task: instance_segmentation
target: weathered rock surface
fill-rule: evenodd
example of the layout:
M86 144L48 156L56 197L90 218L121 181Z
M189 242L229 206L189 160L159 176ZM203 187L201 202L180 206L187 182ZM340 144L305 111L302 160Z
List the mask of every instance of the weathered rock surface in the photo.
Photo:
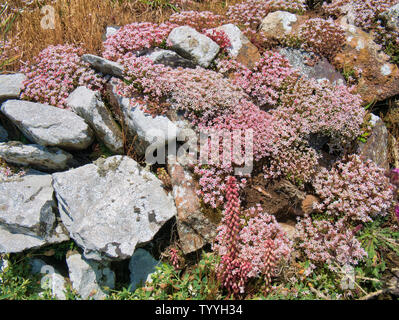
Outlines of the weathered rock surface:
M25 166L30 166L36 169L48 171L47 170L61 171L68 168L68 162L72 160L73 156L70 154L56 147L46 147L35 144L25 145L16 141L11 141L6 143L0 143L0 157L6 161L13 164Z
M113 76L122 78L123 76L124 67L119 63L108 60L102 57L90 54L84 54L81 58L83 61L89 63L91 66L93 68L99 72Z
M333 83L345 83L345 79L340 72L337 71L334 66L331 65L326 58L320 57L316 64L311 66L305 63L307 60L311 58L311 54L307 53L306 51L290 48L280 48L279 53L287 59L294 69L301 71L299 72L309 78L313 78L317 80L326 79Z
M241 31L236 25L232 24L227 24L222 26L214 29L218 31L223 31L227 36L230 41L230 46L226 49L230 55L242 64L250 68L255 66L256 62L260 60L261 56L258 50Z
M355 70L358 75L357 93L359 93L365 102L377 101L384 100L395 95L399 94L399 69L397 65L391 64L389 56L384 53L381 46L375 43L372 34L366 32L348 23L347 17L342 17L337 21L346 32L346 44L343 49L334 59L334 65L343 70L347 69Z
M29 261L31 268L31 274L43 274L41 281L41 289L50 289L53 296L59 300L66 300L66 294L65 296L66 286L67 282L66 282L65 278L61 275L59 271L54 268L53 266L49 265L44 261L38 258L34 258Z
M130 278L130 286L131 286L130 290L133 292L139 287L145 284L146 281L150 281L152 273L156 272L155 268L160 262L156 260L152 257L150 253L143 249L139 248L134 253L132 257L129 262Z
M180 67L185 68L195 68L197 65L192 61L188 59L186 59L182 57L175 52L170 50L158 49L154 49L153 51L146 55L146 57L150 59L156 64L161 64L174 68Z
M107 26L106 29L106 31L104 35L104 39L103 39L104 41L109 37L115 34L120 28L119 26Z
M177 211L177 228L179 235L180 242L183 252L186 254L199 250L205 245L212 242L216 235L217 223L211 222L201 211L201 207L200 200L196 193L196 185L191 173L183 168L176 160L175 157L170 155L168 158L168 171L171 178L171 182L173 189L173 194Z
M15 181L4 182L0 182L0 253L19 252L31 248L35 248L52 243L58 243L70 239L64 232L63 228L59 225L56 215L56 205L51 184L51 175L46 174L33 170L29 170L26 175Z
M0 142L6 142L8 139L8 133L5 128L0 125Z
M102 102L100 93L81 86L74 90L67 99L67 103L68 107L85 120L89 124L96 134L99 139L104 142L105 146L115 153L122 154L124 150L122 132L120 128L114 120L110 111L106 107L104 103Z
M292 32L292 25L298 21L298 17L294 14L288 12L282 11L274 11L276 12L269 13L263 20L259 29L264 32L266 36L273 38L282 38Z
M88 299L101 300L107 298L103 288L105 287L113 289L115 285L115 274L109 267L109 263L99 263L95 261L91 261L86 259L79 254L74 252L69 254L66 259L69 271L69 276L73 289L77 291L80 296L84 299Z
M23 82L26 78L24 74L17 73L17 74L4 75L0 75L0 101L10 99L18 99L20 96L21 91L23 88Z
M117 108L119 107L122 112L125 125L130 135L134 138L135 148L135 152L140 155L153 155L154 151L158 149L158 154L160 149L165 149L168 143L175 143L178 133L178 129L174 123L169 120L166 116L153 116L144 112L139 103L132 105L130 99L124 98L117 94L115 88L116 84L114 79L108 84L108 90L111 104Z
M206 69L217 55L220 49L219 45L211 39L192 28L187 26L182 26L176 28L172 30L168 37L168 41L173 49L182 56L188 59L192 60Z
M2 113L14 123L24 134L27 138L36 143L45 146L51 146L69 149L81 150L87 148L93 141L93 132L86 122L80 117L73 112L48 105L25 101L13 100L9 100L2 104L1 109Z
M358 152L361 157L365 159L369 159L376 163L380 167L389 170L389 161L388 156L389 152L388 148L389 134L387 128L385 124L379 117L372 114L371 125L372 123L372 130L371 135L367 138L367 142L365 143L360 142Z
M399 3L393 6L388 10L383 13L382 16L386 19L387 27L397 32L399 32Z
M98 260L108 259L123 260L132 256L137 245L144 244L152 240L161 227L171 218L176 215L176 208L171 196L166 194L160 181L151 173L144 170L131 158L124 156L116 156L106 159L99 159L95 163L65 172L53 174L53 184L58 202L61 218L70 235L81 248L82 246L86 258Z

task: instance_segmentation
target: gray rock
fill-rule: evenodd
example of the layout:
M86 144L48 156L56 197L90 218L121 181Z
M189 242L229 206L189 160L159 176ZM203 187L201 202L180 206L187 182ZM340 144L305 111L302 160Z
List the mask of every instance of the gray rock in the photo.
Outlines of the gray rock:
M382 16L386 19L387 27L397 32L399 32L399 3L393 6L382 14Z
M144 170L131 158L124 156L114 156L107 159L99 159L95 163L65 172L53 174L53 184L57 198L62 221L77 244L84 249L85 258L97 260L123 260L132 256L137 245L142 245L152 240L155 235L163 225L176 214L176 208L172 197L165 192L160 181L151 173Z
M170 50L166 50L157 48L145 56L152 60L155 64L161 64L174 68L180 67L185 68L195 68L196 64L190 60L184 58L179 55L175 52Z
M4 75L0 75L0 101L10 99L15 99L20 97L21 90L23 89L23 82L26 78L24 74L17 73L17 74Z
M280 48L279 53L287 59L293 68L297 69L303 75L309 78L313 78L317 80L328 79L332 83L345 83L345 79L340 72L339 72L330 64L326 58L320 57L319 61L315 65L311 66L306 64L306 60L311 58L311 54L305 51L291 48Z
M220 49L219 45L212 40L208 37L198 32L194 29L190 27L186 26L181 26L173 29L169 35L168 40L171 44L172 48L182 56L188 59L190 59L197 63L202 67L207 68L217 55Z
M0 142L6 142L8 139L8 133L0 124Z
M73 112L48 105L25 101L13 100L9 100L2 104L1 112L14 123L24 134L27 138L36 143L45 146L51 146L69 149L82 150L87 148L93 141L93 132L86 122L80 117Z
M100 263L88 260L83 257L78 253L71 253L66 259L69 271L69 276L73 289L76 290L83 299L87 299L91 298L97 300L101 300L106 298L106 294L104 288L105 287L113 289L115 285L115 274L109 267L108 263Z
M292 30L292 26L298 19L296 15L288 12L282 11L274 11L276 12L269 13L263 20L261 24L260 29L268 36L275 38L282 38L286 35L290 34Z
M114 120L110 111L106 107L104 103L102 102L100 93L89 89L85 87L79 87L70 94L67 100L68 107L85 120L92 128L100 140L103 141L106 147L115 153L122 154L124 150L122 133L120 128Z
M166 149L166 145L170 143L175 143L178 135L179 131L175 124L169 120L166 116L153 116L144 112L140 107L143 107L138 103L131 105L131 100L117 95L115 88L116 84L112 80L108 85L108 89L110 96L110 101L113 106L118 108L122 111L124 122L128 132L134 137L135 148L135 152L140 155L146 155L146 159L149 161L155 150ZM162 161L166 162L166 158L159 161Z
M105 38L107 38L115 34L120 28L119 26L110 26L106 27L106 29Z
M70 154L56 147L46 147L35 144L27 145L15 141L11 141L7 143L0 143L0 156L6 161L13 164L25 166L30 166L36 169L43 170L56 170L60 171L68 168L68 162L72 160L73 156Z
M29 248L36 248L46 244L63 242L69 239L62 227L58 222L55 213L56 205L51 184L51 175L46 174L33 170L29 170L26 175L15 181L5 182L0 182L0 253L4 253L19 252Z
M29 263L31 267L31 273L34 274L39 274L39 273L43 274L41 281L41 289L49 289L54 297L60 300L66 300L65 289L66 291L66 281L64 277L60 273L60 272L53 267L42 260L37 258L33 258L35 259L30 259Z
M139 248L134 253L134 254L130 260L129 264L130 276L130 290L133 292L139 287L145 284L146 281L151 281L151 275L156 271L155 267L160 263L152 257L150 253L143 249Z
M84 54L81 58L83 61L89 63L93 68L99 72L113 76L122 78L123 76L124 67L120 64L95 55L89 54Z
M358 153L362 158L371 160L381 167L387 170L389 169L389 162L388 157L389 151L388 144L389 134L387 128L385 124L379 117L372 114L371 124L372 126L372 130L371 135L367 138L367 142L365 143L360 142L359 145Z

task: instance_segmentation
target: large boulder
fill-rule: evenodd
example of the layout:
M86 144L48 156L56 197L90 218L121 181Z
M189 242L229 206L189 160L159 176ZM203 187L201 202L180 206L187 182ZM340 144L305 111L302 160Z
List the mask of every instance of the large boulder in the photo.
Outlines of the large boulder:
M182 250L186 254L199 250L205 245L212 242L216 236L217 223L211 221L201 212L201 203L196 191L199 187L196 183L191 173L187 170L178 162L174 156L170 155L168 158L168 171L171 178L171 182L173 189L173 194L177 211L177 229Z
M98 56L90 54L84 54L81 58L83 61L89 63L91 66L93 68L99 72L113 76L122 78L123 76L124 67L120 63L114 62Z
M121 129L115 121L110 111L106 107L101 98L100 93L81 86L74 90L67 99L67 106L86 121L94 131L99 139L104 142L105 146L113 152L118 154L122 154L124 150L122 133Z
M100 263L95 261L91 261L86 259L76 252L69 252L66 260L69 271L69 277L73 289L84 299L88 299L101 300L105 299L107 295L104 289L106 288L113 289L115 285L115 274L110 268L109 263Z
M261 56L256 46L252 44L249 40L236 25L232 24L227 24L222 26L215 29L217 31L223 31L229 40L230 42L230 46L226 48L227 51L231 57L232 57L242 64L250 68L255 66L256 62L260 60Z
M111 105L116 108L119 108L122 112L124 125L128 132L134 139L135 148L134 151L139 155L152 155L157 150L164 149L166 153L166 145L170 143L175 143L178 135L178 129L174 123L168 119L168 117L161 115L155 117L143 111L141 104L137 102L132 104L133 100L119 96L116 89L116 80L112 79L108 86L108 91ZM164 158L164 163L166 162Z
M129 262L130 278L130 290L135 291L139 287L143 285L148 281L151 282L151 275L156 271L156 267L160 262L154 259L149 252L143 249L139 248L134 253L132 257Z
M99 260L123 260L131 257L137 246L142 245L152 240L163 224L176 215L176 208L171 196L166 194L160 181L151 173L143 169L131 158L124 156L114 156L107 159L99 159L95 163L65 172L53 174L53 184L58 202L61 218L70 235L80 247L84 249L85 258Z
M11 181L0 182L0 253L11 253L20 252L27 249L40 247L47 244L63 242L70 238L65 234L62 226L58 222L56 215L56 209L57 205L53 196L53 189L51 185L52 180L51 175L45 174L31 169L27 174L19 179Z
M382 47L375 42L372 34L364 32L362 29L348 23L348 19L345 15L337 21L346 33L346 43L342 51L335 56L333 63L340 69L353 70L357 73L358 82L356 91L362 97L365 102L378 101L386 99L399 94L399 69L397 65L390 63L390 57L383 52Z
M4 75L0 75L0 101L10 99L18 99L20 96L21 91L23 88L23 83L25 79L26 78L24 74L17 73L17 74Z
M172 48L174 50L182 56L188 59L192 60L201 66L205 68L209 67L210 63L214 60L219 52L220 48L218 44L208 37L200 33L194 29L188 26L182 26L174 29L170 33L168 38L168 42Z
M280 48L279 53L287 59L293 68L297 69L301 74L307 76L305 77L312 78L318 80L326 79L333 83L345 83L345 79L340 72L337 71L334 66L331 65L325 57L319 57L318 61L314 65L310 65L305 62L311 58L311 54L305 51L297 49L291 48Z
M25 166L29 166L36 169L48 171L61 171L67 169L69 161L73 159L72 155L56 147L46 147L35 144L25 145L16 141L12 141L5 143L0 143L0 157L9 163Z
M30 102L17 100L9 100L2 104L1 109L2 113L16 125L24 134L28 139L38 144L45 146L53 146L67 149L82 150L87 148L93 141L93 132L86 122L82 118L70 111L44 104Z
M371 160L379 166L384 169L389 170L389 161L388 157L389 153L388 143L389 139L389 133L385 124L379 117L372 114L370 122L372 127L371 135L367 139L366 143L360 142L358 152L360 156L366 160Z

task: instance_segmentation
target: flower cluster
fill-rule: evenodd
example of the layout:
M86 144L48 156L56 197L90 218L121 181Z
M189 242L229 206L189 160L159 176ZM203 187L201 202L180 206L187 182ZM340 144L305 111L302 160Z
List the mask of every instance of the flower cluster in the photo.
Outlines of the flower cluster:
M220 61L218 67L222 73L229 73L234 72L232 76L234 84L244 89L247 94L254 100L256 104L263 107L276 105L279 98L279 92L281 91L283 82L294 73L294 71L287 60L278 53L270 51L266 51L261 58L251 70L235 61L223 60Z
M102 90L105 82L101 75L96 73L90 68L89 64L81 60L81 56L84 51L80 48L74 47L70 45L59 45L55 46L50 46L45 49L36 57L34 61L21 68L21 72L27 76L24 82L24 88L21 97L25 99L48 104L61 108L67 108L66 104L66 100L71 92L78 86L85 86L90 89L95 90Z
M342 48L345 43L345 33L343 29L331 19L326 20L321 18L315 18L307 20L304 24L302 24L299 30L299 36L303 43L303 48L324 56L329 59L332 59Z
M315 179L313 183L316 193L321 200L320 204L316 205L316 208L332 216L341 218L345 221L353 221L368 222L378 215L386 215L389 208L391 207L393 198L393 187L390 183L389 178L386 177L383 170L370 160L364 161L357 155L350 155L347 161L340 161L335 164L329 172L327 169L322 169Z
M263 275L268 283L270 283L271 278L276 275L277 268L285 261L289 260L293 244L281 227L274 216L264 212L260 206L256 208L250 208L247 213L247 217L248 221L240 233L240 256L244 259L251 262L251 270L248 275L250 277L257 277Z
M361 126L365 117L365 113L360 96L352 94L349 87L342 85L338 85L334 86L327 81L319 82L313 79L299 78L294 77L285 81L285 87L280 97L281 103L277 109L272 111L277 118L282 119L302 137L308 140L313 135L325 136L329 138L328 143L331 151L345 149L357 136L361 134Z
M356 265L364 259L367 255L360 243L355 237L353 230L348 229L344 219L341 219L336 222L323 220L318 221L306 216L297 223L296 227L295 240L298 246L312 263L321 266L325 264L332 270L336 270L336 265L340 266L351 265Z
M207 29L215 28L221 25L223 21L224 17L209 11L200 11L202 12L194 11L184 11L172 14L169 19L171 23L182 26L189 26L197 30L197 31L202 32Z
M169 258L171 263L175 269L176 270L178 270L180 268L179 257L178 250L175 248L171 247L169 251Z
M208 29L204 31L204 34L207 36L219 45L221 49L225 49L231 46L231 43L229 38L225 32L222 30Z
M227 11L226 16L229 22L235 24L239 26L246 27L251 29L256 30L258 26L261 22L267 15L270 11L269 1L261 0L246 0L246 1L230 6Z
M166 41L169 34L177 25L168 22L160 25L148 22L142 22L138 23L133 23L120 28L116 33L109 37L107 39L104 43L104 47L103 56L108 59L115 61L122 61L125 57L129 57L151 48L163 45Z
M0 182L8 182L17 180L21 177L25 175L26 173L23 169L19 169L9 165L1 158L0 159Z
M294 13L301 13L305 12L307 8L306 1L307 0L269 0L270 4L271 11L286 11Z

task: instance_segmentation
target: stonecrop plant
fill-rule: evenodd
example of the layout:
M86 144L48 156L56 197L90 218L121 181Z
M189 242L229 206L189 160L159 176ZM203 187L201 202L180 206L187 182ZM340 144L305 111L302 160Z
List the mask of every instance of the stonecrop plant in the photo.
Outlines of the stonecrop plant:
M379 215L383 216L387 214L387 210L392 206L394 188L390 183L389 178L386 177L383 170L370 160L364 161L357 155L350 155L348 159L337 162L329 172L327 169L322 169L315 179L313 183L316 193L321 198L321 203L315 206L318 210L335 217L341 218L346 222L369 222Z
M81 60L83 49L69 45L59 45L55 46L50 46L45 49L31 62L27 62L26 66L21 68L21 72L25 74L26 78L23 90L20 98L36 102L49 104L61 108L67 108L66 104L66 100L71 92L79 86L85 86L92 90L102 90L104 86L105 82L101 74L97 74L94 70L90 68L89 64Z

